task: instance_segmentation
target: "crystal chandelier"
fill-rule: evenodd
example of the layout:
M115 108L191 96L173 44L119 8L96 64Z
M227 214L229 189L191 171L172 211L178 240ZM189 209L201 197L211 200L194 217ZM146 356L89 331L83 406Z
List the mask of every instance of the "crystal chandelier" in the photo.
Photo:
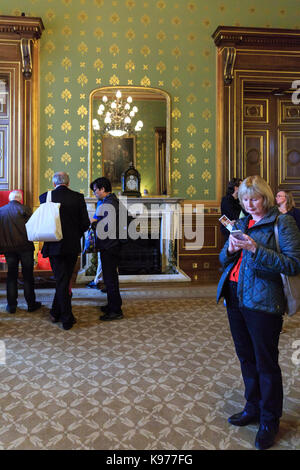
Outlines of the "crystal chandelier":
M143 122L141 120L137 121L135 126L133 128L133 120L138 110L137 106L132 106L132 97L128 96L126 101L122 100L122 94L119 89L116 93L115 98L109 100L107 96L102 96L102 102L99 106L97 112L102 121L104 118L104 123L101 127L98 119L93 119L93 128L95 131L99 131L103 134L109 133L111 135L115 137L120 137L126 134L132 134L140 131L143 126Z

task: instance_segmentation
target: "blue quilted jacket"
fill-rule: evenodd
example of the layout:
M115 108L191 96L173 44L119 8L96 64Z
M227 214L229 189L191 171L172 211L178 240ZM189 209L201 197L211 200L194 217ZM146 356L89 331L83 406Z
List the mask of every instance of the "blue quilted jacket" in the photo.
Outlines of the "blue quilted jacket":
M300 233L293 217L279 212L277 207L273 207L264 218L248 229L249 216L238 220L234 227L241 230L255 240L257 247L255 254L244 249L239 275L237 293L240 306L273 314L284 314L286 306L280 273L291 275L297 275L300 271ZM220 253L220 261L224 270L218 285L217 296L217 303L224 294L223 289L230 272L240 256L240 251L231 255L227 253L228 240ZM279 241L281 253L277 253L274 231L274 225L278 215L278 221Z

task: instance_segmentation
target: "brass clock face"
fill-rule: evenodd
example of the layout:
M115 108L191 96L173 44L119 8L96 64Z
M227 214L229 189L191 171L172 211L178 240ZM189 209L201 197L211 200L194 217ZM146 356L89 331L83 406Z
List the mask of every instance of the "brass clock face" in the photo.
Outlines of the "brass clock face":
M135 175L130 175L126 182L126 189L132 191L137 191L138 189L138 182L137 177L133 176Z

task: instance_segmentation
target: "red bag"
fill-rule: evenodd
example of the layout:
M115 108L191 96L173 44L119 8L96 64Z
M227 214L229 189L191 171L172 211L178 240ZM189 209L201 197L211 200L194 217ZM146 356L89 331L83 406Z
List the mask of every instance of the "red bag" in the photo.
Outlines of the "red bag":
M41 251L38 251L38 262L36 268L36 269L45 270L52 270L51 267L49 258L43 258Z

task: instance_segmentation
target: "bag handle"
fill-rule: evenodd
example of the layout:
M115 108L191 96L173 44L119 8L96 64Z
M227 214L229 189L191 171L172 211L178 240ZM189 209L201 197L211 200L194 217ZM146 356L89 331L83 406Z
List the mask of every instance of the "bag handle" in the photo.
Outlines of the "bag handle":
M47 202L51 202L52 200L52 196L51 195L52 191L50 189L47 193L46 203Z

